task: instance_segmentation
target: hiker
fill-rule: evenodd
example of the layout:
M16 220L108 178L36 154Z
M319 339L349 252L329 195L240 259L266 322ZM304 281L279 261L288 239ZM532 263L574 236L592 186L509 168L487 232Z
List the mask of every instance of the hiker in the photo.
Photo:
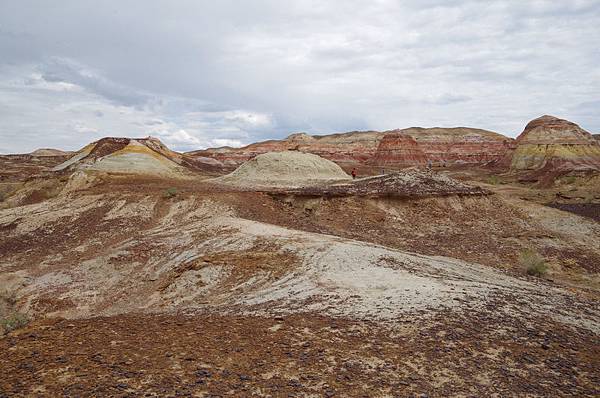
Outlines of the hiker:
M385 169L381 169L381 175L385 175Z
M430 170L432 169L432 161L430 160L428 160L427 165L427 169Z
M353 168L351 172L352 178L355 179L356 177L357 172L356 174L356 168Z

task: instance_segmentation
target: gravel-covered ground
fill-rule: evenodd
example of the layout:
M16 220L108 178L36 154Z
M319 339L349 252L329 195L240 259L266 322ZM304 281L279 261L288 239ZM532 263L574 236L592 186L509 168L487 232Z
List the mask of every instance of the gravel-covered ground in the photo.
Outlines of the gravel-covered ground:
M496 317L492 304L486 311L442 315L425 321L406 319L392 327L371 322L331 318L310 314L272 318L207 314L189 315L146 315L138 314L76 320L46 320L1 340L0 379L0 396L58 396L79 397L102 396L173 396L357 397L532 396L598 396L600 381L600 348L596 335L584 330L568 328L545 319L505 319Z

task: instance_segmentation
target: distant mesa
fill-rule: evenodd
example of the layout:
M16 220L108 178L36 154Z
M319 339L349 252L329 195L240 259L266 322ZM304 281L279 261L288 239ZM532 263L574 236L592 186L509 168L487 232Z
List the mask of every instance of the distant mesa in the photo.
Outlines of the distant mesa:
M308 134L304 132L300 132L298 133L294 133L290 135L285 139L288 141L297 141L301 142L310 141L314 140L315 138Z
M212 180L212 181L240 187L296 187L325 182L338 182L352 179L335 163L316 155L294 151L284 151L282 152L272 152L261 154L246 162L230 174Z
M356 131L319 136L312 136L305 133L295 133L282 140L272 140L256 143L240 148L221 148L196 151L190 154L193 158L214 159L227 168L238 166L260 154L293 150L317 155L336 163L346 170L356 167L374 172L381 168L392 171L410 167L421 167L429 163L435 166L460 167L484 167L500 172L507 171L524 176L535 172L536 176L530 181L536 181L545 173L550 180L555 176L573 171L600 171L600 135L593 136L575 123L552 116L546 115L530 121L516 140L488 130L464 127L445 128L439 127L427 128L415 127L385 131Z
M530 121L521 134L516 138L514 151L511 158L511 169L515 171L538 171L542 170L549 171L567 171L600 170L600 143L591 134L572 122L552 116L546 115Z
M182 155L169 149L159 140L152 137L135 139L114 137L107 137L87 145L66 161L55 167L54 171L67 170L90 170L119 173L144 174L175 177L184 175L188 169L196 167Z
M191 152L190 156L216 159L227 166L236 166L260 154L277 151L293 150L314 154L333 161L347 169L356 166L363 166L401 168L426 164L428 160L449 165L492 165L504 158L513 140L500 134L485 130L464 127L448 128L425 128L414 127L406 129L381 132L375 131L357 131L319 136L312 136L305 133L295 133L282 140L272 140L256 143L240 148L217 148Z
M41 148L29 153L29 155L34 156L45 157L66 156L70 155L74 152L66 151L64 151L56 149L48 148Z

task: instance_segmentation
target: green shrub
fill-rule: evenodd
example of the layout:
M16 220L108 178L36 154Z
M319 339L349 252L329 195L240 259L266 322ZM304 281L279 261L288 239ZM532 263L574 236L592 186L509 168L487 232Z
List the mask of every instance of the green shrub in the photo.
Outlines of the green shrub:
M172 198L176 196L178 192L178 191L176 188L172 187L170 188L169 188L165 191L164 196L166 198Z
M499 176L493 175L489 177L487 182L489 183L487 184L495 185L499 184L500 181L498 177Z
M576 182L576 177L574 176L568 176L563 179L563 180L565 184L572 184Z
M8 333L14 330L21 328L25 326L30 322L26 315L16 312L8 315L4 317L0 318L0 328L5 332L3 333Z
M528 249L521 252L519 257L519 261L524 270L529 275L540 277L544 275L547 271L548 267L544 258L536 251L531 249Z

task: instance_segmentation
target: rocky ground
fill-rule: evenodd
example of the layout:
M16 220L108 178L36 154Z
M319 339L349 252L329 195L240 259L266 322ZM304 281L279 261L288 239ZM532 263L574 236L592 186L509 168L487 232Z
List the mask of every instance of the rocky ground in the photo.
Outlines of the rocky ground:
M1 340L0 346L6 354L0 364L0 389L6 395L61 396L298 396L392 397L397 396L592 396L598 395L600 356L596 334L582 329L569 328L546 319L498 320L492 301L486 311L442 315L425 320L402 320L393 326L383 326L375 322L326 317L310 314L277 317L229 316L211 314L127 315L98 318L43 321Z
M31 322L6 334L0 341L0 396L377 396L598 396L600 381L599 311L600 225L596 220L546 206L535 200L538 192L515 182L499 185L482 182L477 194L463 195L442 190L421 195L325 195L297 191L237 191L205 181L136 176L99 175L87 178L64 176L21 182L28 195L11 194L0 213L0 316L25 315ZM550 268L544 277L526 276L518 256L531 247L542 255ZM358 189L374 189L390 182L399 190L411 187L394 176L358 181ZM457 188L473 187L471 175L460 184L440 170L429 177ZM30 191L46 193L32 198Z
M358 178L349 182L345 182L307 186L297 188L259 189L264 192L277 193L309 197L349 197L356 196L402 198L417 198L451 196L482 196L490 194L490 192L477 186L469 185L448 177L446 174L425 170L421 170L414 168L385 174Z
M69 156L42 156L20 155L0 155L0 183L15 183L22 182L28 178L41 176L44 173L49 171L55 166L66 160Z

